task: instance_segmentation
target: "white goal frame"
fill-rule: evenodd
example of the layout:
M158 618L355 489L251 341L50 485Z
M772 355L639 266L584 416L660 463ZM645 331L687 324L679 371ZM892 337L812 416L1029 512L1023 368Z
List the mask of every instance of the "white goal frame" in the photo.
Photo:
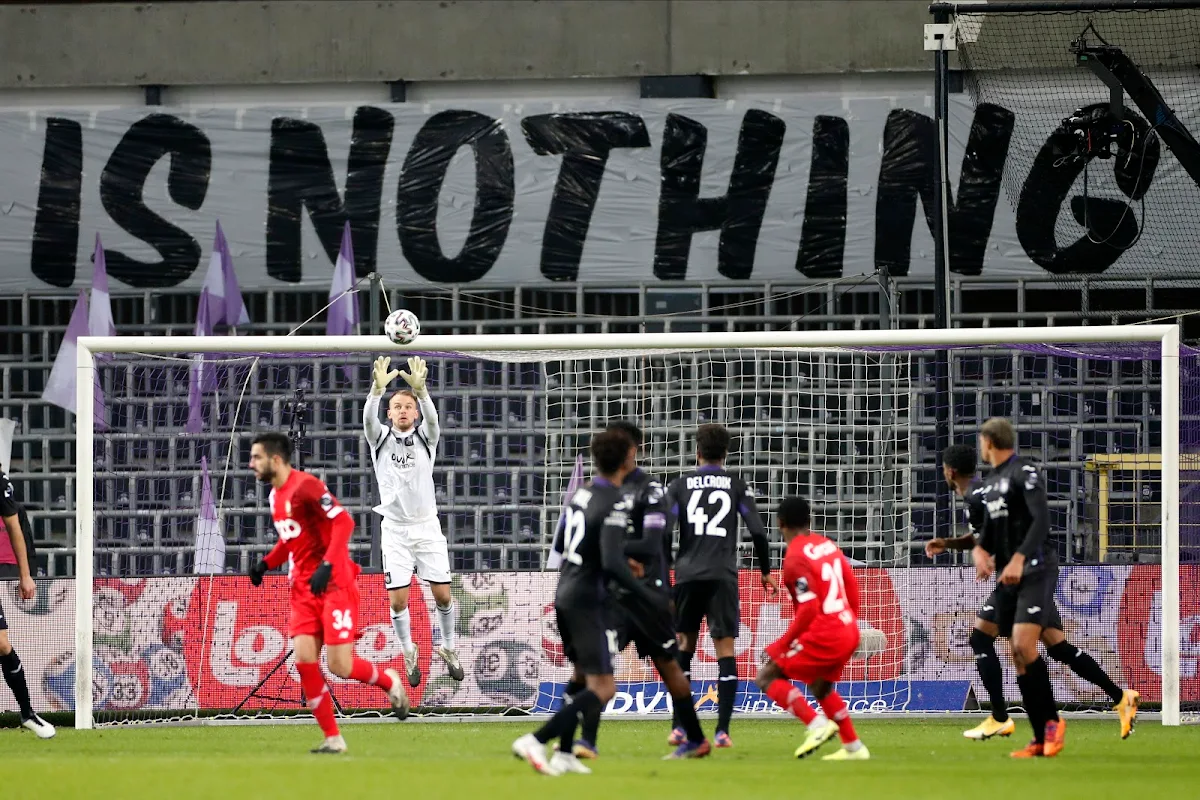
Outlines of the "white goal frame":
M881 330L617 334L425 335L409 346L398 346L382 335L356 336L178 336L80 337L77 341L76 493L75 728L94 728L92 694L94 559L94 383L96 354L365 352L406 351L467 353L479 352L692 350L758 348L815 350L859 347L980 346L1018 344L1052 344L1156 342L1161 346L1162 618L1162 724L1180 726L1179 470L1180 390L1179 368L1180 332L1175 324L1068 327L1015 327Z

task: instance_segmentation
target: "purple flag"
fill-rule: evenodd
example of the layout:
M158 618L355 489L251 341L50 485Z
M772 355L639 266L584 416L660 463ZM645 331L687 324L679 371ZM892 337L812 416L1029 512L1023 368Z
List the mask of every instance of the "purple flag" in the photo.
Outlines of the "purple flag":
M202 411L203 393L216 391L216 377L214 367L207 365L202 355L195 355L190 373L188 396L188 413L186 431L193 434L201 432L204 427ZM207 286L201 292L194 332L195 336L211 336L213 332L210 316L210 299Z
M212 326L222 323L229 326L236 326L249 323L249 318L241 294L228 245L220 223L217 221L213 250L203 289L207 292L208 314Z
M565 543L563 539L567 507L574 493L582 486L584 479L584 460L581 452L577 457L573 471L564 494L559 518L551 550L546 565L546 569L558 569L561 565L565 548Z
M194 560L194 574L212 574L224 572L225 542L212 492L206 457L202 456L202 481L200 501L196 523L196 538Z
M336 263L329 295L330 305L328 309L326 335L355 335L360 321L357 292L353 289L356 283L350 224L346 221L340 250Z
M117 335L112 313L105 256L99 233L97 232L93 257L93 273L88 325L88 336L110 336ZM95 372L94 409L94 426L98 431L107 429L107 411L98 368Z
M60 407L72 413L76 412L76 399L77 367L76 358L78 337L88 335L89 306L87 292L81 290L59 349L42 395L42 400Z
M330 305L327 312L326 335L354 335L358 333L359 317L358 295L354 288L356 282L350 223L346 221L339 254L336 263L329 295ZM348 381L353 381L353 371L351 365L342 366L343 373Z

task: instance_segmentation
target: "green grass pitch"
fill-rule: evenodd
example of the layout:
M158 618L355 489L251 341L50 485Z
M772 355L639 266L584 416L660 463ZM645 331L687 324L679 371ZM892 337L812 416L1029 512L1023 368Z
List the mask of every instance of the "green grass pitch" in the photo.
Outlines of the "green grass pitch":
M817 758L797 762L790 755L800 740L801 725L791 720L734 720L734 747L699 761L663 762L666 728L662 722L610 721L601 726L601 755L591 776L543 777L509 754L510 741L534 727L533 721L429 724L349 724L342 727L351 751L343 756L314 756L307 751L321 739L315 724L232 727L139 727L80 732L63 728L56 739L45 742L15 731L0 731L0 760L11 787L53 797L156 798L343 798L347 800L426 797L474 800L643 797L720 798L922 798L1007 797L1071 799L1200 797L1200 730L1167 727L1145 720L1129 740L1120 741L1115 719L1069 720L1067 748L1057 759L1013 761L1006 754L1024 742L1029 726L1019 718L1017 737L980 743L962 739L965 720L862 721L858 729L873 756L867 763L823 763ZM835 751L832 741L817 756Z

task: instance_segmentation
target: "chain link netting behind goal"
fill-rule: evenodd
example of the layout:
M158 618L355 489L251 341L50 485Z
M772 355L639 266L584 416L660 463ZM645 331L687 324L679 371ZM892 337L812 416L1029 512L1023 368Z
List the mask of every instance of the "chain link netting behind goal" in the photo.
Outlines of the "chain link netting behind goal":
M956 441L972 442L979 422L993 415L1015 420L1023 453L1046 464L1053 527L1064 566L1057 595L1068 638L1154 703L1161 683L1160 373L1156 343L1105 346L954 348L954 397L935 397L932 348L806 350L792 348L470 353L425 352L443 432L434 472L440 518L451 552L459 654L468 675L455 683L432 653L440 636L428 587L413 582L411 609L425 680L412 694L420 713L543 711L553 708L569 675L551 613L557 573L544 567L566 487L591 435L613 419L632 420L646 432L641 465L665 483L695 465L694 430L705 421L725 424L735 437L728 465L753 487L771 535L773 566L779 568L783 546L772 520L774 507L785 496L801 493L815 502L815 527L836 540L857 566L867 645L844 674L844 695L857 711L964 711L982 697L966 636L990 586L976 581L968 560L926 559L922 543L933 533L934 497L942 480L933 446L939 403L951 402ZM402 665L377 559L376 489L361 423L374 353L259 353L199 356L187 353L97 356L100 390L94 448L93 708L98 723L213 715L300 713L303 709L287 636L287 579L280 573L254 589L244 572L275 540L264 487L247 468L251 439L262 430L290 432L298 443L294 463L322 478L356 520L352 554L362 565L359 655L383 667ZM42 605L13 614L41 649L23 658L45 707L71 709L74 695L74 582L63 578L44 585ZM791 615L789 600L764 596L743 532L738 711L767 712L772 705L752 684L763 646L783 632ZM651 666L629 651L619 659L613 713L664 712L670 706ZM1184 620L1197 618L1200 577L1188 560L1200 552L1200 520L1195 519L1197 470L1183 472ZM716 659L704 630L692 675L698 710L715 710ZM332 678L333 695L346 713L385 713L383 692ZM1108 699L1055 665L1056 696L1071 708L1102 708ZM1192 354L1183 368L1185 430L1195 432L1199 375ZM1184 703L1200 701L1200 678L1183 675ZM1199 440L1185 436L1185 452L1198 459ZM1020 698L1009 674L1009 700Z

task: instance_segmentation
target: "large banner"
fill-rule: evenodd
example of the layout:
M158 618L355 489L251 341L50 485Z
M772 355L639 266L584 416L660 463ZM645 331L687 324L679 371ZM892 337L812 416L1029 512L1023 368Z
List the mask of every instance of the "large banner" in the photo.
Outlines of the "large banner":
M372 106L75 109L0 111L0 292L87 285L95 232L104 240L108 271L120 288L199 287L218 219L226 232L241 287L328 286L345 222L350 222L358 276L378 270L389 287L437 284L517 285L534 281L779 280L865 274L885 265L893 275L932 275L937 138L927 93L811 93L758 101L693 100L476 102L463 105L396 104ZM963 94L952 96L949 123L952 195L949 246L952 271L965 275L1023 276L1074 271L1145 276L1148 263L1200 271L1200 239L1181 233L1181 210L1199 207L1200 191L1173 158L1142 160L1136 177L1117 159L1071 169L1049 168L1040 154L1028 175L1012 175L1010 148L1037 146L1051 159L1050 130L1025 131L1012 111L995 104L972 107ZM1083 222L1091 207L1126 208L1131 181L1140 213L1121 215L1122 238L1133 232L1132 244L1113 247L1089 241ZM1047 93L1021 103L1045 101L1056 120L1072 112L1074 100ZM1022 197L1018 214L1001 184Z
M300 708L299 685L289 653L286 579L273 575L257 590L242 576L97 580L95 596L94 708L126 714L143 710L232 709L265 680L260 693L245 704L248 709ZM486 572L454 576L458 649L468 677L460 685L432 655L436 626L430 594L413 583L413 629L425 680L412 694L414 703L427 706L553 708L569 675L553 615L554 573ZM971 686L982 699L968 638L976 612L990 589L965 568L859 569L865 626L883 632L887 648L849 665L842 690L857 710L960 710ZM1056 593L1068 640L1092 654L1118 683L1138 689L1146 700L1160 699L1161 597L1158 567L1143 565L1065 568ZM74 703L74 581L41 581L34 601L20 601L13 582L0 589L14 645L22 657L37 708L70 710ZM736 643L740 677L739 709L769 711L771 705L751 684L763 647L783 632L792 612L788 599L766 599L755 576L745 573L741 585L741 633ZM384 667L403 664L380 575L363 575L357 655ZM1183 604L1181 697L1200 702L1200 569L1186 566L1181 574ZM636 658L631 648L618 659L615 673L621 688L613 712L668 710L668 698L649 664ZM702 708L715 697L716 659L704 630L693 669L697 701ZM1058 701L1105 704L1104 695L1055 662L1051 662ZM345 708L384 708L384 695L376 689L332 679L333 692ZM1019 699L1012 670L1005 668L1008 698ZM3 693L3 709L14 709L10 695ZM1008 662L1003 640L997 648Z

